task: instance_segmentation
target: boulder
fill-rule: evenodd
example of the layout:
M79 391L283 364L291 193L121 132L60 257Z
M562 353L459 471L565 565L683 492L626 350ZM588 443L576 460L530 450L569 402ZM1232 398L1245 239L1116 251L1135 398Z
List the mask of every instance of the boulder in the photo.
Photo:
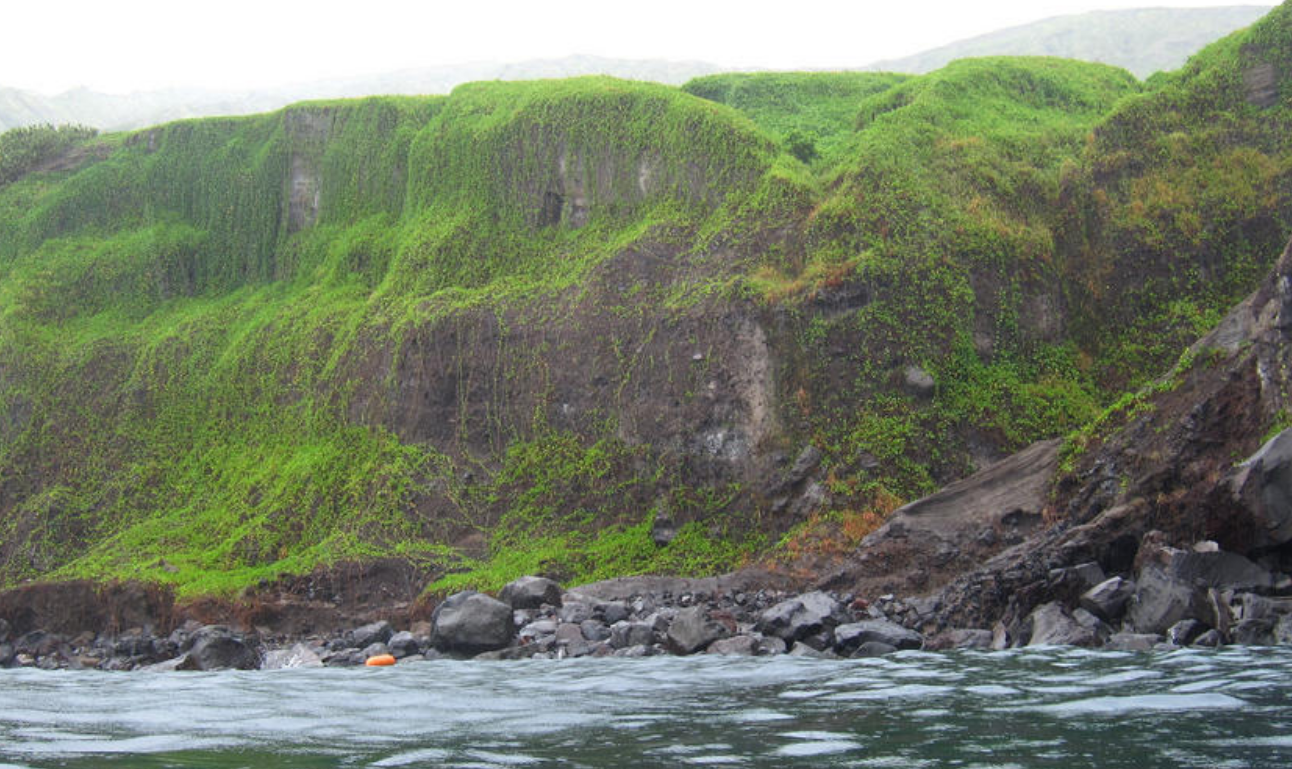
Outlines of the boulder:
M1032 627L1032 634L1028 646L1054 645L1091 646L1097 642L1097 635L1094 629L1084 626L1066 612L1058 602L1050 602L1037 607L1029 617Z
M1232 641L1236 644L1261 646L1272 645L1276 644L1276 621L1270 618L1240 620L1231 630Z
M609 627L599 620L591 619L580 623L580 627L583 635L587 640L595 642L605 641L610 638L611 632Z
M764 634L780 638L789 644L824 630L831 630L848 619L843 607L825 592L814 591L778 603L767 609L759 617L756 628Z
M1177 578L1191 585L1221 589L1248 590L1267 590L1273 586L1273 577L1269 572L1241 555L1224 551L1199 552L1193 551L1176 551L1171 559L1170 572Z
M1139 633L1162 634L1171 626L1183 619L1198 617L1202 612L1203 599L1196 587L1174 576L1158 564L1147 564L1141 569L1134 594L1129 603L1128 613L1131 626Z
M471 590L450 596L436 608L432 616L432 644L441 651L468 654L473 654L500 649L509 645L516 634L512 609L507 604Z
M1292 615L1283 615L1278 619L1273 631L1273 637L1274 643L1281 645L1287 645L1292 644Z
M732 635L726 625L710 617L706 608L700 605L681 610L670 624L666 637L670 650L677 654L692 654L703 650L713 642Z
M749 635L739 635L731 637L718 639L712 642L707 649L706 654L732 656L754 656L760 653L759 639Z
M393 636L394 630L388 621L378 621L350 630L346 635L346 645L355 648L363 648L375 643L385 643Z
M1191 644L1209 629L1202 622L1192 619L1184 619L1168 628L1166 634L1167 642L1179 646L1186 646Z
M523 576L505 585L499 593L499 599L514 609L538 609L544 604L560 607L562 602L562 590L558 583L550 579L536 576Z
M883 656L894 653L900 650L895 646L877 641L868 641L861 644L852 652L850 657L856 659Z
M188 652L188 658L194 669L205 671L227 669L251 670L260 667L261 657L259 651L223 626L207 626L198 631L194 636L195 640Z
M1192 645L1202 647L1216 648L1224 644L1224 639L1221 633L1214 629L1208 629L1194 639Z
M1136 587L1134 582L1126 580L1121 577L1114 576L1097 584L1079 597L1079 606L1105 622L1114 622L1122 616L1130 599L1134 594Z
M860 622L839 625L835 630L835 649L839 654L847 656L866 643L876 642L898 649L921 649L924 644L924 639L919 633L892 622L881 620L865 620Z
M1251 545L1255 547L1278 546L1292 541L1292 427L1279 433L1261 447L1257 452L1240 464L1229 481L1230 490L1234 498L1252 518L1255 523Z
M654 642L654 630L652 625L644 622L633 622L621 621L611 627L610 645L617 650L637 646L648 646Z
M402 659L411 655L419 653L421 649L421 645L416 637L410 631L401 631L391 636L386 643L390 653L398 659Z

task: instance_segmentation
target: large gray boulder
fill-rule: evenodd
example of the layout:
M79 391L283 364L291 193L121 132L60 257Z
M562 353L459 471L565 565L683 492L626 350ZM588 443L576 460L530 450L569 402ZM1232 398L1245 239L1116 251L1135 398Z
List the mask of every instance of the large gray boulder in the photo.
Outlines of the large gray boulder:
M1228 481L1234 498L1255 521L1251 545L1255 547L1279 546L1292 540L1292 427L1279 433L1266 443L1254 454L1238 466L1236 473Z
M670 625L666 637L667 645L673 653L685 655L702 651L715 641L730 636L731 632L727 626L710 617L706 608L702 606L686 608L679 612Z
M347 632L346 639L348 646L356 648L364 648L375 643L384 643L390 640L395 632L389 622L383 620L358 627Z
M1037 607L1029 617L1032 627L1032 634L1028 646L1056 645L1091 646L1097 643L1097 634L1095 629L1082 624L1068 614L1058 602L1050 602Z
M832 630L848 619L843 607L826 593L819 591L814 591L775 604L760 615L757 624L757 629L766 635L778 637L790 644L814 634Z
M562 591L560 585L551 579L535 576L523 576L505 585L499 593L499 599L514 609L538 609L544 604L559 607L562 602Z
M1138 634L1164 634L1171 626L1184 619L1197 618L1204 613L1205 597L1195 586L1178 578L1159 565L1149 563L1140 572L1135 592L1129 603L1128 613L1130 624Z
M471 590L450 596L435 609L432 616L432 644L441 651L465 654L474 654L501 649L509 645L516 635L513 611L510 606L486 595Z
M223 626L207 626L200 629L194 636L194 642L188 653L188 660L193 669L205 671L228 669L250 670L260 668L261 656L259 650Z
M1097 584L1079 597L1079 606L1104 621L1112 623L1122 616L1130 599L1135 594L1136 583L1114 576Z
M1269 572L1243 556L1230 552L1215 550L1209 552L1177 551L1171 557L1170 570L1173 576L1189 584L1220 589L1249 590L1267 590L1273 585L1273 577Z
M866 644L871 643L883 644L896 650L903 649L919 649L923 647L924 640L922 635L895 623L883 620L867 620L837 626L834 631L835 649L839 654L846 656L853 653Z

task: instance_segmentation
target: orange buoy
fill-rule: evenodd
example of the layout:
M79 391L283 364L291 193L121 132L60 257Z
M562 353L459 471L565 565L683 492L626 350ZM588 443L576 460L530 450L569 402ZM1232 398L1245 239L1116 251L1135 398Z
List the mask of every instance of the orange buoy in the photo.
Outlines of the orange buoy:
M388 666L396 664L396 658L390 654L380 654L369 658L366 660L365 665L374 667L381 666Z

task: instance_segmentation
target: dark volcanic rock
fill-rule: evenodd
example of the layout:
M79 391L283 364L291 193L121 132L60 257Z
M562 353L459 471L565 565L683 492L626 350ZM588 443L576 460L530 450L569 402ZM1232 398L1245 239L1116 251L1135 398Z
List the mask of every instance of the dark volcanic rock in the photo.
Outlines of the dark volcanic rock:
M348 632L346 636L347 645L356 648L363 648L375 643L385 643L393 636L394 632L389 622L383 621L378 621L354 629Z
M473 654L500 649L509 645L516 635L513 612L510 606L491 597L472 591L467 591L450 596L437 606L432 616L433 635L432 642L438 650L458 653Z
M736 656L754 656L761 653L759 639L749 635L739 635L713 641L708 647L706 653L715 655Z
M525 576L517 579L504 586L499 594L499 599L514 609L538 609L544 604L560 607L562 602L562 589L554 580L536 576Z
M1161 634L1180 620L1198 617L1203 600L1196 587L1172 575L1158 565L1148 565L1140 573L1135 593L1129 604L1129 618L1131 626L1139 633Z
M397 658L403 658L420 652L421 646L417 638L410 631L401 631L391 636L386 643L391 654Z
M696 606L681 610L670 624L667 634L668 648L678 654L692 654L703 650L712 643L731 634L726 625L710 617L708 609L702 606Z
M844 607L823 591L814 591L781 602L764 611L759 617L757 627L760 632L780 638L788 643L804 639L813 634L836 627L847 619Z
M194 643L187 653L194 669L205 671L227 669L252 670L260 667L261 656L258 650L223 626L207 626L196 632Z
M1256 524L1253 545L1258 547L1279 545L1292 541L1292 427L1279 433L1239 466L1238 472L1228 481L1235 500L1244 506Z
M1105 622L1114 622L1122 616L1129 600L1134 594L1136 585L1132 582L1116 576L1097 584L1081 596L1079 600L1080 606Z
M880 620L867 620L859 622L841 625L835 628L835 650L844 655L850 654L864 644L871 642L881 643L896 649L919 649L923 647L924 639L919 633L891 622Z
M1055 602L1050 602L1037 607L1029 617L1032 625L1032 634L1028 646L1055 645L1091 646L1097 642L1097 636L1094 629L1084 626L1065 612L1062 606Z
M1197 552L1182 551L1174 554L1170 566L1171 573L1177 578L1190 584L1221 589L1250 590L1267 590L1273 585L1272 574L1241 555L1225 551Z

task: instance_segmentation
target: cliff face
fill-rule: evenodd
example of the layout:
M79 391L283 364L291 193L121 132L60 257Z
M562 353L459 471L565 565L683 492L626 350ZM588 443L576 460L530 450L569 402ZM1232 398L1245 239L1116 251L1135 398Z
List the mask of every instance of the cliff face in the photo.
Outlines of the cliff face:
M1095 417L1126 379L1116 362L1160 359L1127 339L1117 297L1143 297L1140 329L1157 329L1226 306L1269 255L1241 249L1227 224L1179 255L1193 270L1220 263L1229 279L1175 284L1168 302L1131 279L1144 248L1116 257L1122 220L1137 213L1136 180L1162 171L1146 158L1106 177L1112 139L1147 158L1159 133L1122 131L1139 105L1193 93L1206 72L1232 69L1223 52L1258 50L1285 28L1286 6L1238 42L1227 41L1166 85L1141 86L1119 69L1046 59L966 60L923 78L851 77L811 92L830 105L813 116L831 140L818 159L776 136L798 108L768 95L749 114L671 88L604 79L464 85L448 97L305 104L257 117L183 122L99 140L81 161L0 187L0 578L141 576L191 594L222 592L339 562L395 557L450 576L439 585L493 585L526 570L577 580L650 570L692 573L724 569L817 527L841 527L856 544L858 524L1037 440L1062 434ZM1278 102L1192 113L1171 141L1208 141L1219 113L1236 115L1225 146L1260 155L1286 175L1287 134L1257 133L1258 118L1287 112L1282 59L1273 62ZM1289 186L1275 182L1241 215L1272 231L1285 225ZM747 92L773 95L809 77L766 75ZM1182 190L1203 195L1211 177L1191 177L1179 156ZM717 97L734 92L717 79L689 89ZM1174 267L1148 270L1149 279L1173 280Z

